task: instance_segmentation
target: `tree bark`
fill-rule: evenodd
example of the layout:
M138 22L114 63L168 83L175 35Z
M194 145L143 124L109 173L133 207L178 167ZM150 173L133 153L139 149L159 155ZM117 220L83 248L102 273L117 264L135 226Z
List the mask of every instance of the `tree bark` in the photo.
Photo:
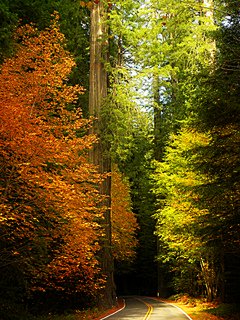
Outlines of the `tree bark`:
M90 78L89 101L89 114L95 118L93 125L92 130L98 137L99 141L94 145L92 150L90 153L90 161L94 164L98 166L100 173L111 173L111 165L110 154L107 144L103 142L101 135L101 130L104 126L103 120L101 118L101 110L104 100L107 95L107 73L105 69L105 63L107 62L108 54L108 30L106 22L107 13L102 0L98 4L94 3L91 12L90 48ZM103 274L106 276L106 282L104 290L102 292L99 303L111 306L115 303L115 287L113 277L113 259L111 249L111 218L110 214L111 200L111 178L109 176L100 187L100 193L108 196L103 205L108 208L105 212L103 225L105 236L101 243L102 247L99 259Z

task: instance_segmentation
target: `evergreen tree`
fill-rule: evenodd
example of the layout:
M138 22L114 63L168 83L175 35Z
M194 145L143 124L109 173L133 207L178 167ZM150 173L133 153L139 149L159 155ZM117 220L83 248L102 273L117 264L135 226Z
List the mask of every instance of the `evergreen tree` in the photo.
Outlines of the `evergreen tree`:
M201 155L203 159L201 167L203 172L214 179L200 189L203 206L209 207L209 224L205 226L205 231L209 236L209 246L218 246L219 252L223 257L222 277L223 282L222 287L222 299L237 300L239 296L237 288L239 284L237 275L240 267L239 254L239 126L240 122L239 113L239 52L240 48L239 43L239 8L236 2L225 1L217 14L219 29L216 35L216 45L217 49L215 59L214 69L207 78L203 79L199 92L201 96L200 104L200 108L196 125L203 130L207 130L211 133L212 141L210 145L202 150Z
M171 234L172 240L176 237L173 246L174 251L185 242L182 230L193 233L192 245L199 237L200 241L198 256L192 255L196 258L194 272L187 271L183 264L178 265L179 270L186 271L185 276L189 277L193 275L196 282L198 272L205 285L208 298L212 299L219 296L223 299L237 299L237 290L233 283L239 268L239 262L235 255L238 250L238 229L239 209L238 204L239 186L238 182L239 152L238 148L239 142L239 108L237 100L238 92L238 53L239 43L238 38L239 20L236 14L236 4L225 2L223 7L218 3L213 13L208 3L203 2L202 8L198 3L199 12L189 20L188 29L176 27L170 35L168 42L174 44L174 32L178 30L179 38L173 47L175 51L170 54L168 61L172 61L177 69L176 82L170 84L171 93L170 100L166 100L166 110L170 105L171 123L178 125L179 138L175 137L174 141L169 140L169 146L166 150L166 155L162 164L161 175L157 181L161 185L164 181L164 173L168 179L165 186L166 194L163 187L157 196L163 202L157 218L159 225L158 232L161 240L160 257L161 261L169 252L169 242L165 242ZM183 121L190 129L197 128L199 133L206 134L210 137L209 144L193 149L188 145L180 161L176 163L177 156L180 151L184 132L182 128ZM183 169L184 179L187 179L190 168L200 178L201 184L189 186L190 191L194 197L189 196L191 207L182 217L182 222L178 217L183 210L176 204L178 198L185 198L187 190L179 185L178 181ZM195 218L194 223L183 229L183 217L190 219L195 207L199 211ZM181 16L189 4L182 2L182 9L178 15L174 14L168 18L171 26L171 19L180 21ZM172 106L183 108L183 112L180 117L175 118ZM164 226L168 226L169 220L173 227L165 239ZM218 29L214 34L208 32L216 29L211 22L214 14ZM176 257L170 262L170 267L179 261ZM176 273L174 279L181 279L181 273ZM190 267L192 261L187 259L185 263ZM203 61L203 57L208 57L208 63ZM175 139L179 139L179 145L174 144ZM188 167L183 167L184 162L188 163ZM198 55L195 60L192 52ZM224 14L227 7L229 15ZM201 41L205 39L208 47ZM175 176L171 175L172 171L176 172ZM176 158L169 157L174 153ZM185 203L184 210L189 207ZM185 60L180 60L183 55ZM231 261L234 267L230 267Z

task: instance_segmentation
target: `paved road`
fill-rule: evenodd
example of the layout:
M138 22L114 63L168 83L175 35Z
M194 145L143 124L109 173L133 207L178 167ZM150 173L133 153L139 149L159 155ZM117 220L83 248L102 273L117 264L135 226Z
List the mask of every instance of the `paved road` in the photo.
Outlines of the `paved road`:
M153 298L145 297L126 297L125 302L126 306L123 310L113 315L106 318L106 320L165 320L190 320L192 319L188 316L181 310L169 304L161 302Z

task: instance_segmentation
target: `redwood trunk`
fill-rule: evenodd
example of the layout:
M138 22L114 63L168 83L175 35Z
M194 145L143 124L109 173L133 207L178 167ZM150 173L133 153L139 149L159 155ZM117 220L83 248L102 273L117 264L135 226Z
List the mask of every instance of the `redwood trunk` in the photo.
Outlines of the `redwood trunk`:
M101 117L101 107L107 95L107 73L104 66L107 61L108 53L108 45L107 38L108 32L106 22L106 11L104 7L104 2L101 1L97 4L94 3L91 13L90 55L90 85L89 108L90 115L96 117L93 126L93 132L99 137L99 142L95 144L90 154L90 161L99 167L99 172L102 173L110 172L111 168L110 153L106 144L102 142L101 129L105 125ZM102 249L100 255L100 261L102 270L106 278L106 285L104 290L103 290L100 303L111 306L115 303L115 288L113 278L113 259L111 249L111 220L110 216L111 198L111 180L109 176L100 187L100 192L103 194L108 196L104 204L109 209L105 212L103 225L105 232L105 236L102 242Z

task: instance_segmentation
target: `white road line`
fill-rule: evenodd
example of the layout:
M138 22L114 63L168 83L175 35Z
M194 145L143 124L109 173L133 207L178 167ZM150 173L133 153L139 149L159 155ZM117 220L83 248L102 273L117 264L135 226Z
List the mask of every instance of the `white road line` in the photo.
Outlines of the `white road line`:
M126 305L125 306L125 301L123 298L124 306L123 307L109 315L105 317L100 319L101 320L107 319L108 318L116 314L124 309Z
M159 301L166 304L170 305L178 309L190 320L192 320L192 318L184 311L179 307L173 304L166 302L163 301L159 299L151 297L148 297L157 301Z
M192 318L190 318L190 316L184 311L179 307L173 304L169 303L159 300L160 301L166 304L168 304L178 309L190 320L192 320Z
M169 305L171 305L178 309L184 314L185 314L186 317L190 320L192 320L192 318L184 311L179 307L175 305L171 304Z

